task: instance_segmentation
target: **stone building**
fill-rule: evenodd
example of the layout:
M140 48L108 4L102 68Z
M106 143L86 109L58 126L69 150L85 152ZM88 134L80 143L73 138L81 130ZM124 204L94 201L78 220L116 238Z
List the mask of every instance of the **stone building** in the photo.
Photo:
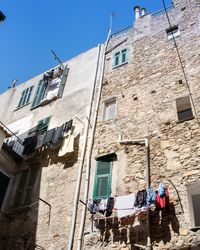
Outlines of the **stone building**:
M151 186L154 190L158 190L159 184L163 183L169 192L169 207L161 210L150 208L119 219L117 210L109 217L97 213L93 215L87 212L85 228L79 232L85 235L83 241L84 249L151 249L151 243L153 249L200 249L200 158L200 100L199 96L200 48L200 2L196 0L175 0L172 7L163 10L153 14L145 14L145 10L135 7L136 19L134 25L111 36L107 45L105 56L105 67L92 154L91 161L89 199L101 199L111 197L121 197L134 194Z
M3 123L0 127L0 136L7 136L0 152L0 178L1 192L0 196L1 216L0 249L70 249L199 249L200 239L200 177L199 158L200 154L199 129L200 116L199 79L200 66L199 62L200 28L200 2L196 0L174 0L171 7L155 13L146 14L145 9L135 8L136 21L129 27L117 33L110 35L104 45L92 49L74 58L52 70L46 72L18 86L13 86L0 96L0 105L7 108L0 109L0 119ZM91 214L86 208L90 201L114 197L116 201L127 196L133 197L137 192L152 187L156 192L161 182L169 192L169 205L163 209L156 209L154 205L134 212L132 207L121 207L129 216L120 216L120 209L113 209L112 214L106 217L100 213ZM53 143L53 134L72 120L73 124L70 134L64 134L57 143ZM73 137L74 147L62 156L63 142L68 141ZM33 136L37 137L34 148L27 145ZM48 143L43 143L48 136Z
M93 96L98 83L101 62L102 46L100 45L69 60L37 76L22 84L15 86L15 81L9 89L0 96L0 120L0 140L3 144L0 154L0 223L1 227L0 238L0 250L39 249L66 249L69 236L77 174L79 167L83 165L88 129L90 124Z

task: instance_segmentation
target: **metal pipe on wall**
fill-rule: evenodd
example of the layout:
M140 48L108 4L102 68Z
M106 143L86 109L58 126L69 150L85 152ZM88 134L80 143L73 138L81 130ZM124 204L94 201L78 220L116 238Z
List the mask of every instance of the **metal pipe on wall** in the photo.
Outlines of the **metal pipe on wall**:
M98 45L98 53L97 57L95 74L94 78L94 82L91 93L90 100L89 108L87 116L87 118L88 116L86 129L84 137L83 150L81 156L79 168L77 178L77 182L75 194L74 198L73 211L71 228L69 241L68 244L68 250L72 250L73 248L74 237L76 224L77 214L78 205L80 193L81 182L83 167L86 151L88 137L90 122L92 111L92 107L95 89L96 85L100 59L101 45Z
M94 120L92 129L91 134L87 157L86 169L86 173L85 186L84 198L83 202L86 203L87 203L88 196L89 190L90 169L91 167L91 158L93 146L94 136L96 127L98 112L100 102L101 92L103 84L104 72L105 66L105 62L106 52L108 44L111 34L111 28L108 33L106 42L104 48L102 63L102 69L100 79L100 83L99 90L97 98L97 102L94 115ZM83 207L83 208L80 226L78 241L78 245L77 249L80 250L81 250L82 244L82 239L84 230L86 214L86 206Z

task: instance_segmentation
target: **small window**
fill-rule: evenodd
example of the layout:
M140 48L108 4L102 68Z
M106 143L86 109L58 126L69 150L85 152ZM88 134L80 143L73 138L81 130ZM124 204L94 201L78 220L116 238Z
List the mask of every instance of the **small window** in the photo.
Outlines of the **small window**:
M173 37L177 37L180 36L180 31L178 27L179 26L174 26L166 30L168 40L173 39Z
M193 228L198 227L200 227L200 212L199 214L200 208L200 182L199 182L189 185L188 190L188 194L189 204L191 220L191 224Z
M182 122L183 121L190 120L188 119L193 119L193 115L191 107L191 105L189 96L185 96L185 97L178 98L176 101L177 112L178 116L178 121Z
M111 161L97 161L95 178L94 183L94 185L93 198L96 199L108 198L111 194Z
M105 102L104 111L104 120L107 120L114 119L116 115L116 99L111 99L113 100L108 100L110 101Z
M49 122L50 124L50 118L52 117L48 117L44 119L43 119L38 122L37 128L37 132L38 134L42 134L48 130Z
M24 90L23 91L21 95L21 97L19 103L17 107L18 108L22 107L29 103L33 88L33 86L30 87Z
M20 174L20 178L17 190L15 196L14 202L13 204L13 208L17 208L30 205L33 201L33 196L35 195L34 190L38 173L39 168L37 167L33 167L24 171Z
M121 65L125 64L128 60L127 53L127 49L123 49L123 50L116 52L113 57L113 68L114 68Z

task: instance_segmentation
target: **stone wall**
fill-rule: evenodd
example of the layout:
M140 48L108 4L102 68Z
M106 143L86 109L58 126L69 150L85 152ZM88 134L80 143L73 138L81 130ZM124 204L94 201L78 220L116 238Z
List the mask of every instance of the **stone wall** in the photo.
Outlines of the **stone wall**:
M200 133L199 118L200 113L199 82L200 67L199 63L200 29L200 21L199 8L194 1L175 1L175 8L169 11L169 15L172 25L178 25L180 30L180 36L175 39L179 50L194 103L193 109L194 119L180 123L177 118L176 99L188 95L188 91L185 80L173 41L167 39L166 30L169 26L164 12L158 15L147 15L139 19L135 25L125 32L114 35L110 41L106 58L106 65L94 145L93 158L113 152L117 153L117 162L113 162L112 177L112 195L124 195L137 192L145 185L146 171L145 165L146 163L144 145L120 145L118 136L122 135L122 139L148 138L150 145L150 154L151 184L156 190L161 180L169 187L170 203L169 211L158 212L151 210L151 229L153 249L173 249L188 248L200 242L200 231L192 232L191 218L189 208L187 191L188 185L199 181L200 177L199 146ZM146 219L145 215L141 218L135 218L131 221L125 222L118 222L101 219L104 226L99 228L97 224L96 232L86 235L84 249L112 249L134 249L134 243L146 245ZM129 49L128 63L112 70L112 57L114 53L125 48ZM103 121L104 102L114 97L116 98L116 118L108 121ZM88 232L88 226L91 220L90 215L88 214L85 232ZM91 178L90 199L92 197L94 179ZM95 159L92 163L91 177L94 177Z

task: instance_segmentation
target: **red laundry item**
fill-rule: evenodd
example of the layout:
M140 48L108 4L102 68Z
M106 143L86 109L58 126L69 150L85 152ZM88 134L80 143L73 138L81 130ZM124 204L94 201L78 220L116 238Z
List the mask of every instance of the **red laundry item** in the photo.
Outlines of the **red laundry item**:
M166 196L163 198L162 198L159 196L157 190L156 193L156 207L159 211L160 210L164 208L168 208L169 204L169 195L168 188L165 188L165 192Z

